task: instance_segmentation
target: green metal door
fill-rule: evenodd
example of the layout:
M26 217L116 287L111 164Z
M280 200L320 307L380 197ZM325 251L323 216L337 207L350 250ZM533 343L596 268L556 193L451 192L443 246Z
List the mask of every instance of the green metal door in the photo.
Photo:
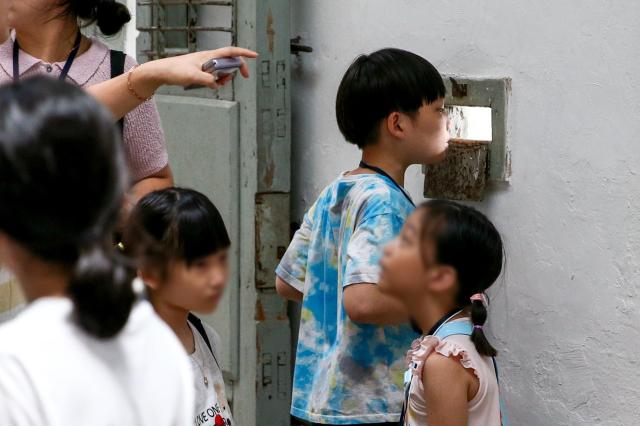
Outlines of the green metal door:
M137 0L138 60L141 61L233 44L257 50L261 56L255 61L250 61L251 80L237 78L231 86L215 93L207 89L185 91L180 88L169 88L156 97L166 137L170 161L177 185L192 187L206 193L220 210L230 232L233 246L231 256L232 274L225 298L216 313L204 318L222 337L222 366L237 425L284 426L290 424L289 412L291 372L290 332L285 303L275 293L273 272L278 259L288 242L290 173L289 30L289 1L264 0L238 1Z

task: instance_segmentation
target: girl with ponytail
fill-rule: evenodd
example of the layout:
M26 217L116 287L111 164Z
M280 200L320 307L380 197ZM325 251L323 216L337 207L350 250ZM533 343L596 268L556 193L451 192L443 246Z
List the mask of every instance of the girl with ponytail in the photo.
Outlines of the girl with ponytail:
M84 425L97 424L130 425L182 425L192 422L193 398L191 371L183 349L171 331L154 313L150 304L141 298L143 284L134 282L135 271L127 260L114 249L110 241L127 188L127 171L119 134L111 115L81 89L60 81L38 77L0 87L0 263L14 274L29 304L18 316L0 327L0 423L18 425Z
M398 237L386 247L382 261L381 290L402 300L410 315L414 326L423 336L414 342L407 356L408 371L405 376L406 396L401 423L408 426L428 425L449 426L498 426L506 423L500 402L495 349L485 335L488 299L485 293L501 274L503 263L503 247L501 237L492 223L482 214L473 208L449 201L433 200L423 204L410 216Z

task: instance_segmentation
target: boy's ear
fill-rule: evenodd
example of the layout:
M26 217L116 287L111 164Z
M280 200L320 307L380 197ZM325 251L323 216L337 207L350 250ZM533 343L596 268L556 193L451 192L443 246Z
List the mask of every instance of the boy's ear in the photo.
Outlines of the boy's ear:
M399 112L395 111L389 114L386 119L386 127L388 132L393 136L397 138L404 138L405 134L405 115Z
M142 279L146 286L153 290L157 290L160 286L161 282L161 278L158 272L156 271L144 269L138 269L138 276Z

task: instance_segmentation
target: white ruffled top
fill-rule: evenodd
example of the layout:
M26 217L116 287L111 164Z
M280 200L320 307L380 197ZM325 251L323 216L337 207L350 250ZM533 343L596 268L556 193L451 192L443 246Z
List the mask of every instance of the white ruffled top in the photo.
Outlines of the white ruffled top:
M475 396L468 403L469 413L468 426L501 426L498 385L494 367L491 358L479 354L469 336L463 335L454 335L441 340L437 337L429 335L415 340L407 354L406 360L412 375L405 422L407 426L427 426L427 410L422 379L424 365L427 358L435 352L443 356L458 358L464 368L471 369L479 380L479 389ZM460 319L459 321L470 321L467 319Z

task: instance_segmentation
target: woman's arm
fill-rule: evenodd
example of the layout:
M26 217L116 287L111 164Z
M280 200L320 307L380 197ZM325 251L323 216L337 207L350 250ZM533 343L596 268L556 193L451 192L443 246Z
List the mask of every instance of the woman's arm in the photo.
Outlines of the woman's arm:
M235 47L227 47L218 49L151 61L143 64L131 71L120 76L87 88L88 93L90 93L111 110L115 117L119 119L144 102L132 94L128 87L129 80L134 91L141 97L146 99L152 96L158 88L164 85L174 85L179 86L200 85L215 89L225 84L232 79L232 74L215 81L212 74L202 71L202 64L213 58L236 56L251 58L257 57L256 53L246 49ZM249 76L247 64L243 63L240 72L245 79Z
M128 199L131 203L132 208L142 197L151 192L169 187L173 185L173 177L170 166L168 165L156 173L141 180L134 185L131 189Z
M173 176L169 165L167 165L157 173L141 180L135 184L134 184L125 197L118 224L117 223L116 229L118 232L122 232L125 226L127 220L132 210L141 198L151 192L173 186Z

